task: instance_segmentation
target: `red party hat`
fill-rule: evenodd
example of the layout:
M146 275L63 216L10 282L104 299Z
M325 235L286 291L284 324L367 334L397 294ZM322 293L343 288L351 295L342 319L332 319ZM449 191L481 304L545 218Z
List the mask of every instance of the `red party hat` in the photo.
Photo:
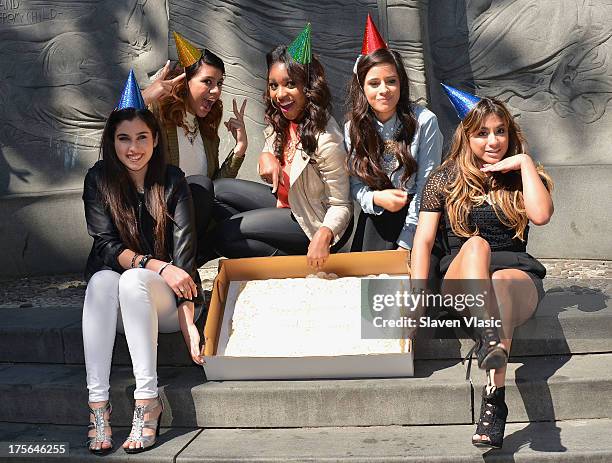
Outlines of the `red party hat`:
M388 48L387 45L379 33L370 15L368 13L366 24L363 41L361 53L362 55L366 55L373 52L378 49L384 48L384 49Z

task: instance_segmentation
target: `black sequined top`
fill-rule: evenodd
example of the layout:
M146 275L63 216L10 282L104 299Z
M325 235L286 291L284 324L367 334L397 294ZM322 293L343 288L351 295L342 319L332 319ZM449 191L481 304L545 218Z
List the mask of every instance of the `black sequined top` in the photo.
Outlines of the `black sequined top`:
M529 227L527 226L524 233L524 241L514 237L515 230L505 225L498 217L493 207L485 201L482 205L474 205L468 217L470 229L474 230L478 228L478 235L488 242L492 251L505 251L526 252ZM443 218L440 225L446 237L450 253L456 253L468 238L462 237L455 234L451 227L446 207L446 196L445 187L452 178L454 169L453 165L449 165L429 175L428 182L424 185L420 212L443 212ZM497 214L504 214L499 208Z

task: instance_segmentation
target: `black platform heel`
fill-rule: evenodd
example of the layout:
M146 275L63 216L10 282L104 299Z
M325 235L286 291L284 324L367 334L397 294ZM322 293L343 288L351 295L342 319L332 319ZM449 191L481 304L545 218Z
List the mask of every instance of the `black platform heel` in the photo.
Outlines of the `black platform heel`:
M483 390L480 416L475 433L480 438L472 438L472 444L477 447L488 448L502 448L504 436L506 422L508 414L508 408L505 402L505 387L500 387L487 394L487 387L485 386ZM489 439L483 439L479 436L485 436Z
M466 381L470 377L472 358L474 351L477 357L478 365L480 369L488 370L501 368L507 364L508 358L508 353L501 343L497 329L490 327L485 328L479 328L474 330L474 334L477 336L475 344L465 357L468 362L466 373Z

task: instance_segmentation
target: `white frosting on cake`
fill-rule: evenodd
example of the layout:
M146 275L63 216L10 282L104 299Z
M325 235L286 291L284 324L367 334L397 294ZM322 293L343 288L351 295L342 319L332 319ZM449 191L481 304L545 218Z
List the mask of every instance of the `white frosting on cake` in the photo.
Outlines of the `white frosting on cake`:
M316 277L260 280L230 283L226 309L234 312L229 327L229 339L222 355L228 356L273 357L329 356L393 353L406 353L408 344L402 339L361 339L361 287L360 278L354 277L339 278L335 275L316 275Z

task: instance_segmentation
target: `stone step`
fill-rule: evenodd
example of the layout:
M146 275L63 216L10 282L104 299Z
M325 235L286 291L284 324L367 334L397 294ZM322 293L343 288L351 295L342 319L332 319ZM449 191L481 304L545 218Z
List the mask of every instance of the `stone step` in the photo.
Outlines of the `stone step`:
M512 356L551 355L612 352L612 297L612 287L607 280L586 280L582 283L577 280L545 279L548 292L533 318L516 330ZM81 325L81 308L49 308L0 309L0 317L3 321L0 331L0 362L23 363L57 363L84 364ZM417 359L460 359L467 353L473 344L472 340L454 338L458 333L450 333L453 339L442 339L432 330L421 330L415 344L415 355ZM185 346L181 332L159 335L158 362L160 366L188 365L192 363ZM114 365L130 365L131 361L125 337L118 333L113 360Z
M398 426L366 427L275 429L212 429L162 428L157 447L141 454L128 456L119 447L129 432L129 428L115 428L116 449L103 460L123 463L129 461L182 463L217 462L252 462L267 463L290 462L336 462L359 463L363 462L406 463L424 462L435 463L470 463L478 461L490 461L498 463L530 462L605 463L612 461L612 419L532 423L517 423L507 425L504 446L501 450L482 451L472 446L470 440L474 430L474 425L458 425L407 427ZM0 442L61 442L69 444L69 456L61 459L38 457L17 461L48 462L99 462L100 458L89 453L84 445L86 430L83 426L67 426L0 423Z
M479 411L480 384L484 381L484 373L474 366L472 373L475 388L465 378L465 366L454 361L428 361L415 362L415 378L279 381L243 381L205 382L202 370L197 367L163 367L159 369L159 383L166 405L164 424L187 427L214 427L218 428L352 426L443 424L468 424ZM531 357L510 365L507 383L511 421L532 421L558 419L609 418L612 407L612 354L590 354L573 356ZM79 365L42 365L20 364L2 366L0 370L0 421L67 424L85 423L87 398L84 367ZM114 367L111 379L111 399L115 408L113 422L118 426L130 424L134 381L129 367Z
M506 402L509 408L509 420L526 422L594 418L612 418L612 354L587 354L589 355L530 357L513 359L507 368L507 376L514 381L507 381L506 392ZM474 386L474 400L476 417L479 414L482 388L486 383L485 374L480 370L472 368L471 379Z
M159 385L166 404L165 425L193 427L273 427L385 425L398 424L443 424L470 423L472 419L472 392L463 367L460 363L446 361L423 361L417 365L415 378L406 379L318 380L290 381L245 381L205 382L203 370L198 367L163 367L158 369ZM79 365L41 365L21 364L3 367L0 371L0 421L66 424L87 423L87 396L84 367ZM114 367L111 376L111 399L114 408L113 423L120 426L130 424L133 401L134 380L130 367ZM454 397L451 404L447 397Z

